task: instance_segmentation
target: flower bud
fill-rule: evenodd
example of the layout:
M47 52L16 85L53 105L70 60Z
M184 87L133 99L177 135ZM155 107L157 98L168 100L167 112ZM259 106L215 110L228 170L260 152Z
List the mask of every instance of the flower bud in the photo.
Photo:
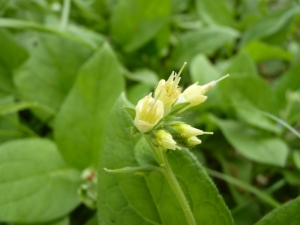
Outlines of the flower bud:
M181 88L178 85L181 78L180 75L186 63L184 63L184 64L178 74L177 74L173 71L168 80L166 82L164 79L160 80L157 87L155 91L155 98L161 100L164 104L164 115L166 115L169 113L172 106L177 100L181 92Z
M187 124L177 124L173 126L172 127L172 128L181 133L181 137L185 138L189 138L189 137L201 135L206 134L214 134L211 132L205 132L199 129L194 128L191 126Z
M193 136L188 138L185 140L185 141L188 147L194 147L196 145L200 144L201 142L202 141L195 136Z
M162 147L166 149L170 149L175 150L176 148L179 149L181 148L175 144L177 144L173 139L171 134L163 130L159 130L154 132L154 136L155 136L152 140L153 143L157 146L158 146Z
M136 111L136 115L134 120L134 124L138 130L142 133L145 133L153 129L153 128L162 118L164 114L164 109L163 102L152 97L152 93L150 93L150 94L139 101L135 109Z
M198 81L194 84L185 89L183 93L179 95L177 102L175 103L181 103L188 102L191 104L181 110L181 112L187 109L187 108L195 106L200 104L206 100L207 98L208 97L204 95L210 88L214 86L220 81L224 79L230 75L226 75L215 81L213 81L209 83L202 86L198 85Z

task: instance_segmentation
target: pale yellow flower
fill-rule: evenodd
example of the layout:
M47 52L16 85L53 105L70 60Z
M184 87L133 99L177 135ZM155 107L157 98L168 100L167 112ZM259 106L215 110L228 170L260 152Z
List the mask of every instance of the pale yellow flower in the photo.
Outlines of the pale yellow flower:
M184 138L189 138L189 137L201 135L206 134L213 134L213 132L205 132L199 129L193 127L187 124L178 124L171 127L182 134L180 135Z
M136 114L134 121L134 124L138 130L142 133L145 133L153 129L154 126L163 118L164 112L164 107L163 102L159 100L152 97L152 93L151 93L139 101L135 108Z
M230 75L226 75L215 81L213 81L207 84L202 86L198 85L198 81L194 84L185 89L182 94L180 94L176 103L176 104L181 103L189 102L191 104L181 110L181 112L187 109L187 108L195 106L200 104L204 102L207 98L207 96L205 96L205 94L208 90L214 86L220 81L224 79Z
M181 92L181 88L178 85L181 79L180 75L186 63L184 63L184 64L178 74L177 74L173 71L168 80L166 82L164 79L160 80L157 87L155 91L155 98L161 100L164 104L164 115L167 115L170 111L172 106L177 100Z
M155 134L155 138L152 140L155 145L166 149L172 149L170 150L180 149L180 147L175 144L177 144L172 137L172 135L164 130L157 130L159 131L155 131L154 136Z

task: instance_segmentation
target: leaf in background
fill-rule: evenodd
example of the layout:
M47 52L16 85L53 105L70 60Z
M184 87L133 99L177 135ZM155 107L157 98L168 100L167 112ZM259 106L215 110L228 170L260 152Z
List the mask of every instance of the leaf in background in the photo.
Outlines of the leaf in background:
M79 72L76 82L62 106L55 121L54 132L55 137L58 147L66 161L72 165L82 169L91 165L96 167L104 128L104 124L107 119L108 113L115 101L124 88L124 81L121 72L120 66L113 52L107 44L104 44L83 66Z
M142 69L139 69L133 72L126 71L125 76L130 80L136 81L147 85L151 87L152 87L156 86L158 82L158 78L156 73L146 68Z
M279 100L280 105L283 106L286 101L286 92L290 90L290 91L294 91L300 89L300 78L299 74L300 68L300 58L297 63L292 67L278 79L275 85L275 89L276 95Z
M12 77L12 73L14 69L15 69L28 58L28 54L25 49L18 44L9 33L2 29L0 29L0 50L1 48L0 57L0 90L5 92L10 93L14 92L14 86Z
M24 137L26 135L18 128L19 120L18 115L15 113L8 115L1 115L1 111L0 114L0 143L2 143L11 139ZM14 98L12 96L2 95L0 93L0 112L2 107L6 105L15 103L14 102Z
M172 190L161 173L154 172L145 177L128 174L114 174L106 172L103 168L114 169L131 166L138 166L141 162L149 163L149 160L138 158L135 152L143 148L149 149L144 142L140 142L135 146L133 137L130 136L129 128L133 125L131 120L121 108L126 104L124 100L120 99L111 112L106 126L106 130L100 155L98 188L98 221L100 225L116 224L121 225L150 224L183 225L187 224L186 219ZM198 224L233 224L231 217L228 210L212 182L206 174L204 170L192 154L186 150L179 151L170 151L168 155L168 159L175 174L178 179L191 207Z
M288 154L288 147L285 142L278 138L266 138L262 137L253 129L247 126L235 121L231 120L222 120L215 117L211 115L211 118L220 128L228 141L235 149L237 151L247 158L256 162L262 163L284 167Z
M151 92L151 88L147 85L143 84L138 84L131 86L127 91L127 97L130 102L134 104L138 104L136 103L145 96L149 94Z
M212 26L210 27L202 28L198 30L186 32L180 35L179 36L179 44L175 48L173 53L173 57L175 61L175 67L180 67L184 61L190 61L194 56L201 53L203 54L207 54L211 53L222 46L223 46L227 43L231 43L238 37L239 33L235 30L231 28L225 27L220 27Z
M203 21L205 21L207 24L218 25L228 26L232 25L233 21L233 13L230 9L226 1L220 0L216 0L212 1L208 0L196 0L196 8L197 12Z
M243 33L240 45L244 45L252 40L263 38L267 37L275 33L284 27L294 15L294 14L299 13L299 8L294 6L292 7L291 7L279 10L268 15L263 18L255 23L251 26Z
M259 41L252 41L244 47L245 50L249 55L255 62L258 62L271 59L281 59L287 61L291 61L292 59L292 54L286 50L277 46L275 46Z
M198 82L199 82L199 85L202 85L211 82L211 81L219 79L221 76L220 74L213 65L207 58L205 55L200 54L196 56L195 56L191 62L190 65L190 69L191 79L193 83Z
M256 225L283 225L281 224L288 225L295 225L299 224L300 218L299 210L300 206L300 197L286 203L274 210L268 214L255 224Z
M230 59L228 66L224 72L222 73L226 74L230 74L231 76L230 78L234 77L251 76L257 76L257 71L256 66L254 62L246 52L242 51L241 50L238 54Z
M230 77L230 82L221 82L219 85L222 90L223 95L229 98L232 103L235 107L247 107L251 106L261 110L276 114L278 111L278 103L275 98L274 93L266 82L259 77L250 76L244 77Z
M111 32L113 37L118 44L122 45L125 51L130 52L134 51L138 49L153 38L156 34L164 25L168 23L169 16L170 12L171 4L170 0L154 0L150 1L130 0L125 1L119 1L116 7L113 11L111 22Z
M273 132L279 136L282 130L282 127L276 123L260 113L261 112L249 104L248 108L246 105L242 106L237 104L235 107L236 113L237 111L238 116L250 125L269 131Z
M294 151L292 155L293 157L294 163L299 171L300 169L300 151Z
M30 58L20 69L15 75L15 79L16 86L23 100L32 101L36 101L51 108L51 109L58 110L58 109L68 93L73 84L80 66L84 63L91 54L91 51L85 47L65 39L52 35L39 35L39 40L37 46L31 54ZM43 111L39 110L33 110L41 119L47 119L49 115Z
M33 223L46 222L61 217L74 209L79 203L77 195L77 190L80 180L80 173L73 169L67 167L54 144L51 140L34 138L35 139L24 139L5 143L0 146L0 165L1 169L0 192L0 221L19 223Z

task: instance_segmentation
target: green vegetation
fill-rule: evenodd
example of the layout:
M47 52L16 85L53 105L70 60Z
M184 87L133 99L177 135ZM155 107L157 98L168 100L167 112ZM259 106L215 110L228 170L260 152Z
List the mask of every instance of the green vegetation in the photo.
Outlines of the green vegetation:
M186 218L174 193L162 174L149 147L140 134L134 134L133 123L129 114L134 116L134 111L130 110L142 98L154 90L160 79L168 79L172 71L178 71L184 62L188 63L181 75L180 85L183 89L197 82L202 86L227 74L231 75L209 91L205 102L180 114L184 121L199 129L215 133L201 136L202 143L190 149L168 151L166 157L187 200L197 225L221 225L225 224L248 225L293 225L300 224L300 96L300 2L296 0L64 0L0 0L0 225L20 224L75 225L81 224L92 225L140 225L188 225ZM126 168L124 173L108 173L121 168Z

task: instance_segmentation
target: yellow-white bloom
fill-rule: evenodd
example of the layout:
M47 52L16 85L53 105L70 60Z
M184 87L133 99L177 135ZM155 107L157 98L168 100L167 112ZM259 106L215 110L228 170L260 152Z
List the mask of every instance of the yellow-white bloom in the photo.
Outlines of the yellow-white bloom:
M182 110L180 111L183 111L190 107L192 107L200 104L206 100L207 99L207 95L206 97L205 94L208 90L214 86L220 81L224 79L230 75L226 75L215 81L213 81L207 84L202 86L198 85L198 81L194 84L185 89L183 93L181 94L180 95L177 102L175 103L180 103L189 102L190 104Z
M152 97L152 93L151 93L139 101L135 108L136 114L136 116L134 120L134 124L138 130L142 133L148 132L148 131L152 130L155 125L161 120L164 114L164 106L162 101L155 99Z
M213 132L205 132L199 129L197 129L187 124L179 124L172 126L176 131L180 132L182 137L185 138L189 138L189 137L201 135L206 134L213 134Z
M178 144L173 140L172 135L164 130L159 130L154 133L155 137L152 141L156 146L158 146L162 147L166 149L170 149L175 150L176 148L179 149L181 148L175 144Z
M191 137L190 137L186 139L186 143L188 147L192 147L201 143L201 140L194 136L193 136Z
M178 85L181 79L180 75L186 63L185 62L183 66L177 75L174 70L167 81L163 80L165 79L160 80L157 87L155 91L155 98L161 100L164 104L164 115L166 115L169 113L172 106L177 100L181 92L181 88Z

